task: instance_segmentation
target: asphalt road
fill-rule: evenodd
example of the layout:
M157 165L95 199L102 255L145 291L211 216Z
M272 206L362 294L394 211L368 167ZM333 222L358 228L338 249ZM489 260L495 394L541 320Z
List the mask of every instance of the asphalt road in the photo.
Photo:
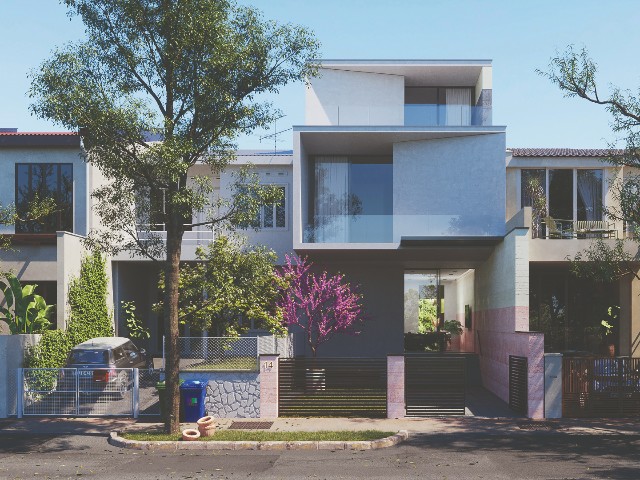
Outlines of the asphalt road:
M170 453L137 452L109 446L103 434L62 436L42 435L2 431L0 435L0 478L75 478L86 477L106 479L207 478L221 479L252 478L283 479L384 479L420 478L447 479L589 479L593 478L640 479L640 435L570 435L535 432L513 435L481 434L415 435L407 442L399 446L375 451L352 452L348 451L286 451L282 452L256 451L235 452L189 451Z

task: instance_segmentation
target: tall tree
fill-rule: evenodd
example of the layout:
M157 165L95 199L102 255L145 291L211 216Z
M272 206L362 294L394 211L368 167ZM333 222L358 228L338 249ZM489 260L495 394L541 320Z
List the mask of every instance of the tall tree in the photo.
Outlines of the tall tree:
M314 264L303 257L295 263L286 255L286 263L279 275L284 284L278 304L281 311L283 324L287 327L297 326L305 332L307 343L316 358L318 347L337 334L358 335L365 319L361 305L362 296L352 287L343 274L332 275L327 272L315 273L312 268Z
M166 431L178 431L178 293L182 236L186 227L250 225L261 203L277 201L278 189L257 186L257 181L241 172L230 199L211 203L211 175L189 179L188 169L197 163L205 164L216 174L231 162L236 136L268 125L279 114L270 103L260 99L260 94L275 93L285 84L315 75L318 44L307 28L265 20L255 8L238 6L231 0L64 0L70 15L78 15L85 24L87 41L58 48L31 76L32 113L68 128L80 130L89 162L98 167L111 183L94 191L98 211L106 228L91 234L89 243L111 253L124 250L164 262L164 319L166 336L166 376L169 401ZM151 223L163 223L167 241L152 233ZM203 222L191 223L192 211L206 211L209 217ZM154 207L161 198L161 208Z
M570 45L566 50L552 58L546 71L536 70L540 74L558 86L566 97L576 97L604 107L611 115L611 127L614 133L622 136L623 149L616 149L611 145L610 153L604 160L612 165L623 167L640 168L640 88L636 94L612 85L606 94L598 88L597 75L597 64L590 58L586 47L578 50ZM620 239L612 246L597 238L588 248L576 255L572 264L572 270L579 276L584 276L599 281L607 282L618 279L625 275L632 274L640 279L637 273L637 256L630 253L625 246L626 240ZM616 206L605 208L605 215L614 221L623 222L633 231L636 243L640 237L640 175L628 173L611 187Z

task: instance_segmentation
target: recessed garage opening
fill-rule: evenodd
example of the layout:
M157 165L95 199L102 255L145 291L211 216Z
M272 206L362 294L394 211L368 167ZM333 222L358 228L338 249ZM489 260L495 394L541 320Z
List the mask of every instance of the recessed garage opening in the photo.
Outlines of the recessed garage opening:
M462 340L472 328L472 317L474 294L474 269L454 269L406 270L404 276L404 319L405 353L416 353L454 351L465 351L465 346Z
M411 417L456 416L512 417L517 415L507 404L482 387L478 356L475 349L473 315L474 310L474 288L475 270L464 268L443 268L426 270L405 270L404 276L405 393L406 415Z

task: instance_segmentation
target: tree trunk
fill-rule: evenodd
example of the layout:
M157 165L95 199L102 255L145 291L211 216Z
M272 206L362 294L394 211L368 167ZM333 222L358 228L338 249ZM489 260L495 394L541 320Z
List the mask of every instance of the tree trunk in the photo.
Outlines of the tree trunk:
M178 341L179 336L178 321L178 313L180 265L181 248L183 229L178 216L173 214L167 225L167 256L165 270L164 315L166 360L165 365L165 373L168 416L165 420L165 429L166 433L174 434L179 432L179 367L180 355Z

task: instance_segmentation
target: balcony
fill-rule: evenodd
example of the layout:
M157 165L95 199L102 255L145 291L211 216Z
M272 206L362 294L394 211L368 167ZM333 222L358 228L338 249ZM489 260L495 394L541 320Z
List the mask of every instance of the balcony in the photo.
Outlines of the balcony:
M559 219L548 217L537 223L532 221L532 238L537 239L615 239L619 238L619 233L615 223L607 221L580 221Z
M399 243L403 237L458 237L481 236L490 237L503 234L505 224L497 221L492 217L477 217L469 215L437 215L335 215L315 216L313 222L306 225L303 236L303 243L319 243L323 244L344 243Z
M183 245L206 245L214 241L215 235L214 231L210 229L203 229L203 227L198 227L198 230L188 230L183 233ZM161 224L145 225L142 224L137 227L139 227L138 234L141 240L144 240L150 238L158 238L166 242L167 236L165 225ZM153 230L145 230L150 227ZM185 227L190 227L190 225L185 225Z
M491 125L491 107L459 105L431 104L404 104L404 126L487 126Z

